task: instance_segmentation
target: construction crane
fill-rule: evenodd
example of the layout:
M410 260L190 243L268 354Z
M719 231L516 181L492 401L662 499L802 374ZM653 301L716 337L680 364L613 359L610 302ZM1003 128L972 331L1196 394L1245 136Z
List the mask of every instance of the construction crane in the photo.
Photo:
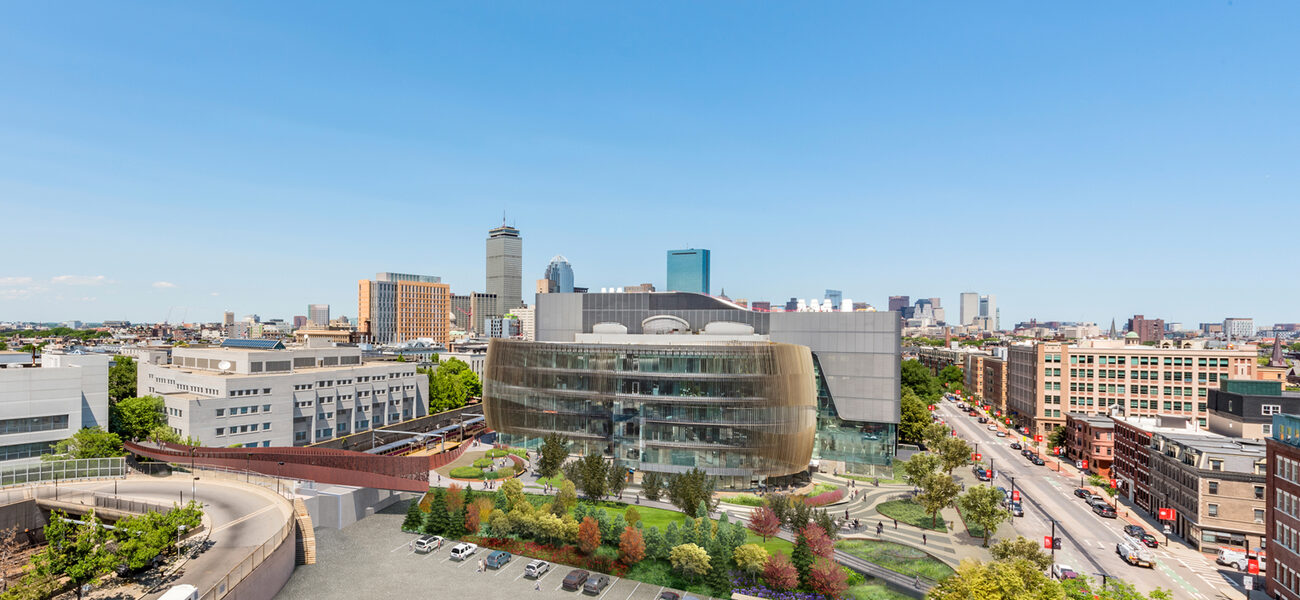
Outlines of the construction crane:
M453 310L464 314L468 321L465 325L467 330L477 333L473 317L473 308L472 304L468 312L460 308L453 305Z

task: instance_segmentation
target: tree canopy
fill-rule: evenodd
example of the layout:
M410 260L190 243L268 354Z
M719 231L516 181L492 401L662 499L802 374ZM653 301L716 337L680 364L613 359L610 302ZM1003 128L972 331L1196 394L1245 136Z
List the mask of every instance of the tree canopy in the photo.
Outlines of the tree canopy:
M898 429L898 434L901 441L909 443L917 443L923 440L925 429L932 421L927 405L920 397L909 388L903 389L900 409L900 423Z
M1005 494L990 485L980 485L969 488L958 500L965 519L978 525L984 529L983 547L988 547L988 538L995 533L999 525L1010 518L1010 512L1000 506Z
M435 413L460 408L466 405L470 398L482 396L482 387L478 377L465 362L455 358L451 358L430 369L419 369L419 372L426 374L429 379L430 412Z
M110 421L109 430L122 438L136 440L145 439L160 426L165 427L167 422L164 401L160 396L144 396L119 399L110 406Z
M137 363L129 356L115 356L109 370L109 397L111 402L118 402L124 399L135 397L137 393Z
M52 460L65 458L78 459L120 457L124 455L123 444L118 434L107 432L96 426L82 429L71 437L56 443L51 454L42 455L42 460Z

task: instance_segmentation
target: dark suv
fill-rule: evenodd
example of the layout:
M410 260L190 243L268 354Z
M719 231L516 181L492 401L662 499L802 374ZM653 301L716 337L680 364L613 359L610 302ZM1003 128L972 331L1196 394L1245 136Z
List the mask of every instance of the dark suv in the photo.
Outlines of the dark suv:
M562 585L563 589L574 591L582 588L590 576L590 572L580 569L573 569L563 580Z

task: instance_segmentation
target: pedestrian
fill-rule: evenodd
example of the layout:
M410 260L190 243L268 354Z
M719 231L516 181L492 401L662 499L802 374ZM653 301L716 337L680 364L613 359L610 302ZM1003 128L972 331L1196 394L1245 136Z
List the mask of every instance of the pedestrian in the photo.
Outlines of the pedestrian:
M414 540L411 540L409 544L408 545L408 549L412 551L414 550L413 546Z
M535 582L535 591L540 591L540 582Z
M875 487L879 487L879 479L877 476L874 481L874 485Z
M923 545L927 545L928 544L928 540L926 534L923 533L922 537L923 541Z
M894 529L897 530L898 528L898 523L896 517L893 521Z
M845 513L845 518L846 520L850 518L849 516L849 512L846 508Z
M914 581L914 587L919 588L920 586L919 575L916 575Z

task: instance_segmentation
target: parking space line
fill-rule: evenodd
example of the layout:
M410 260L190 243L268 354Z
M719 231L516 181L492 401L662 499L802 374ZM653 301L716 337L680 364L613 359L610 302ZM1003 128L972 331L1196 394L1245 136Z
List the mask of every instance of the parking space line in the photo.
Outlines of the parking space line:
M657 591L654 600L658 600L662 594L663 590L664 590L664 586L661 585L658 592Z
M412 546L411 547L411 542L407 542L400 545L391 550L390 549L390 553L395 552L403 548L408 548L409 550Z
M603 600L604 596L607 595L620 580L619 578L615 578L608 586L603 593L599 596L597 600Z
M634 588L628 595L625 599L626 600L630 600L631 597L639 587L640 582L638 581L636 586Z
M498 567L494 576L499 576L507 570L515 561L511 560L506 565L502 567Z

